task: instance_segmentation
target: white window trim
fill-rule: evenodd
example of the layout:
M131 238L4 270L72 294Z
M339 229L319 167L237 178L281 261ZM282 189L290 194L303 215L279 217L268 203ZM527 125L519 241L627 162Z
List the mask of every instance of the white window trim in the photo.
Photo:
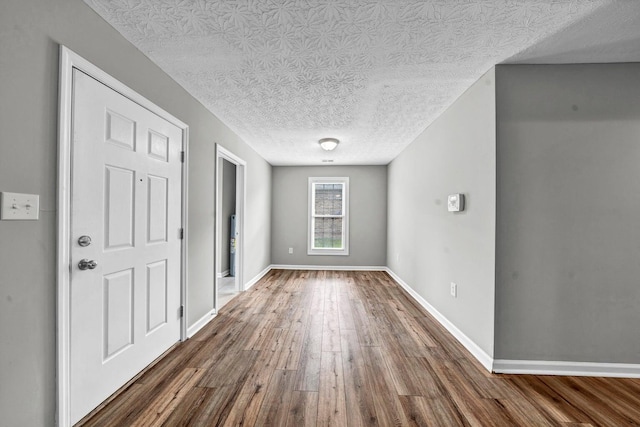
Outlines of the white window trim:
M308 190L308 245L307 255L326 255L349 256L349 177L309 177ZM313 207L314 199L313 184L324 183L330 184L337 183L344 184L343 201L344 199L343 218L343 249L327 248L318 249L313 247L314 238L313 221Z

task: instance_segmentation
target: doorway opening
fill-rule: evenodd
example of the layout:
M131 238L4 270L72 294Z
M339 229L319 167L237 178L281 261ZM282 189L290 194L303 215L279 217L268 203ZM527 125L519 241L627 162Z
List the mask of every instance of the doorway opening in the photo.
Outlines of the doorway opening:
M216 151L217 160L216 181L216 225L215 276L214 305L216 313L235 296L244 290L243 271L243 251L245 188L246 162L234 154L218 144Z

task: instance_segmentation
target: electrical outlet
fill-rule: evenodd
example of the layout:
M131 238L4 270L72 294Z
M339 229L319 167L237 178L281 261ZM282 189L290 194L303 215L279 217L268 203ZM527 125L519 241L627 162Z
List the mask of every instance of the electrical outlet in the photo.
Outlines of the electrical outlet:
M457 284L453 282L451 282L450 285L450 293L452 297L456 298L457 296Z
M289 247L288 252L289 254L293 254L293 247Z

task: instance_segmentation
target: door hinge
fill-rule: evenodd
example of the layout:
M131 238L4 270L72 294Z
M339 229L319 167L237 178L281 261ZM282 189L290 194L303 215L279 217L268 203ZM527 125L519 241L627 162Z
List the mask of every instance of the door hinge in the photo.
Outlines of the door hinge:
M180 240L184 239L184 228L180 228L179 231L179 238Z
M181 151L180 156L181 162L184 163L185 161L185 151Z
M180 308L179 312L180 318L183 318L184 316L184 305L181 305Z

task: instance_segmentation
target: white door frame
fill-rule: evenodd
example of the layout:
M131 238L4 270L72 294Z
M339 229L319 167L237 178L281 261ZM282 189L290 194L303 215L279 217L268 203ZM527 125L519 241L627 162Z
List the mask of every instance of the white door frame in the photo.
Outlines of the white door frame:
M236 166L236 218L241 219L236 224L236 228L239 235L236 252L236 281L238 291L242 292L245 288L243 277L244 277L244 250L246 191L246 161L245 161L219 144L216 144L216 179L215 204L216 208L215 217L215 252L214 281L214 307L215 313L218 313L218 290L219 280L217 272L220 271L221 257L221 241L220 237L222 226L221 219L222 207L222 193L223 189L221 164L223 159L228 161Z
M57 414L56 419L58 427L70 426L70 271L71 231L71 163L72 136L73 69L78 69L100 82L183 130L184 163L182 167L182 228L184 228L184 237L181 244L181 303L185 308L181 323L181 340L186 339L187 299L187 213L188 129L187 125L125 85L98 68L61 44L60 49L58 165L58 189L57 272Z

